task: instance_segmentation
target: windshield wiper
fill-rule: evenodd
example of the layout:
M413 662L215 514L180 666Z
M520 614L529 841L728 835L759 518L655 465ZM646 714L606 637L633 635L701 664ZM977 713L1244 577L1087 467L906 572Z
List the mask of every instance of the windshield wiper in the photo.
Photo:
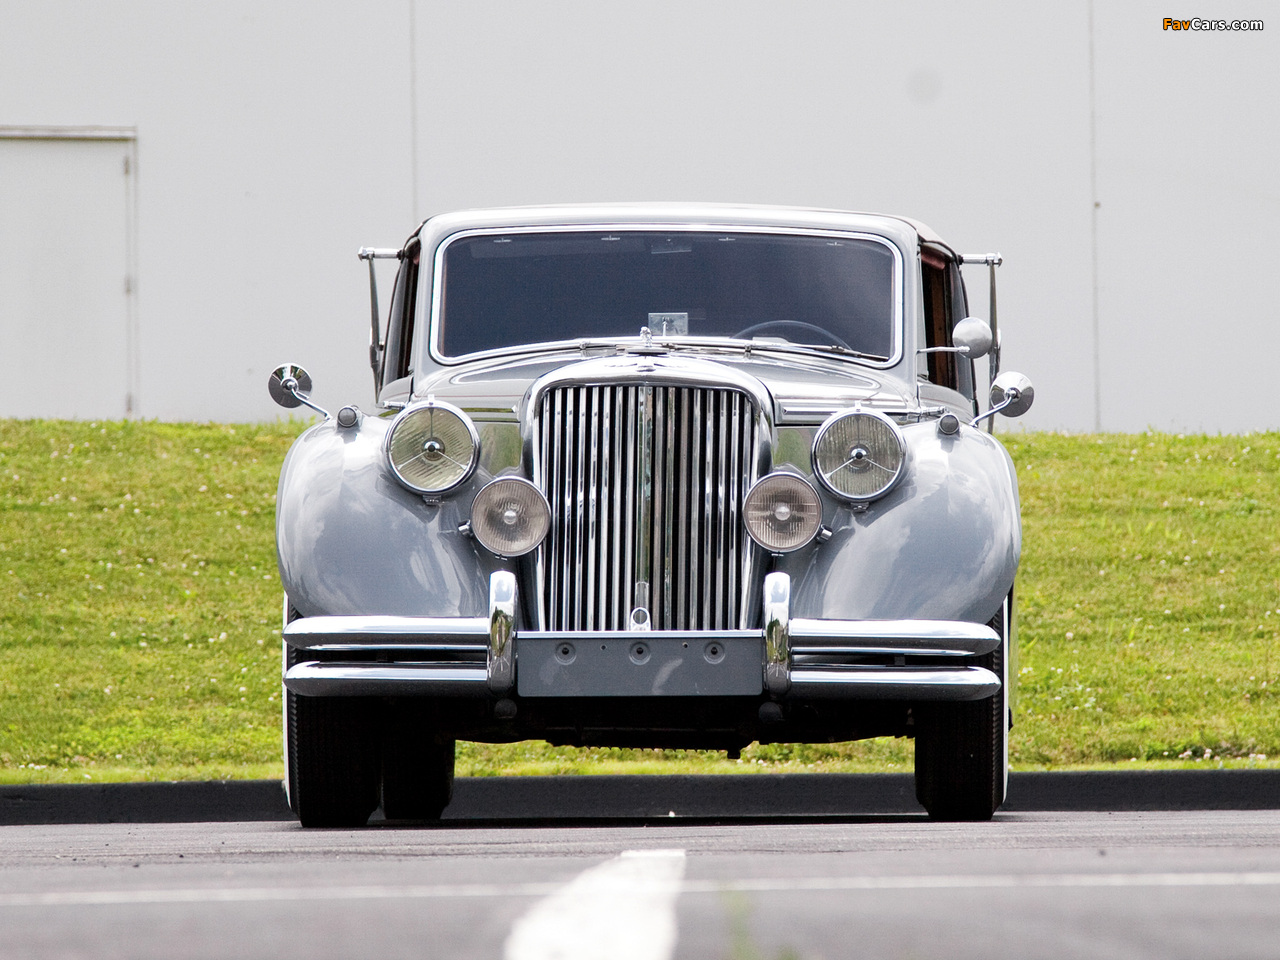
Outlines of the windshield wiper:
M834 351L838 353L856 358L882 362L886 362L889 358L884 356L862 352L846 347L839 345L827 345L820 348ZM801 345L796 346L816 346L814 345Z
M766 349L789 351L796 350L808 353L816 350L833 352L857 359L881 362L886 362L889 358L879 355L862 352L842 345L834 344L819 344L801 343L780 339L763 338L746 341L739 340L731 342L747 343L747 351L753 350Z

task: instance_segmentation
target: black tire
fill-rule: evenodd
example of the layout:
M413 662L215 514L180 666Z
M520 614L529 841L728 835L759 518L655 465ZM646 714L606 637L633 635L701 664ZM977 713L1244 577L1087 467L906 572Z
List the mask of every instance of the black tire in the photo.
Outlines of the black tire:
M382 747L382 809L387 820L437 820L452 798L455 766L455 740L435 738L429 715L391 703L388 708Z
M291 805L304 827L353 827L365 825L378 803L379 762L373 730L372 701L359 698L304 697L285 691L285 726L288 786ZM299 662L297 652L286 648L286 664Z
M378 803L378 765L368 700L353 698L306 697L290 695L289 714L289 735L291 739L291 774L294 806L303 827L355 827L365 825Z
M1000 691L988 699L970 702L921 704L915 710L915 782L917 798L933 819L947 821L988 821L1004 801L1007 776L1008 684L1003 682ZM1012 600L1011 596L989 625L1005 640L998 649L978 659L978 665L986 667L1004 681L1007 638L1005 624Z

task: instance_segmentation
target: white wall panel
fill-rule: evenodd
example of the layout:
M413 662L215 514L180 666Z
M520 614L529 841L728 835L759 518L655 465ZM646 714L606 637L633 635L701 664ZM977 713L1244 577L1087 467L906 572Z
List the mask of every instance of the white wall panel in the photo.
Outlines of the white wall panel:
M0 415L16 417L125 418L134 403L135 342L130 329L130 256L132 144L124 140L13 136L0 128L0 323L0 353L3 357L3 373L0 377Z
M138 130L138 416L248 420L276 416L261 384L276 361L294 359L311 368L321 402L368 401L366 275L353 256L359 245L395 246L422 216L464 206L616 199L761 201L907 213L927 221L964 252L1001 251L1000 303L1006 362L1037 383L1037 406L1021 424L1033 428L1234 430L1278 425L1263 364L1276 345L1267 259L1278 202L1272 174L1277 152L1280 18L1261 33L1168 33L1156 3L979 4L729 0L604 4L587 0L454 3L443 0L382 0L359 5L238 0L205 7L148 0L52 0L8 7L0 37L0 124L117 124ZM1198 16L1266 17L1268 12L1207 0ZM974 313L985 313L985 276L973 272Z

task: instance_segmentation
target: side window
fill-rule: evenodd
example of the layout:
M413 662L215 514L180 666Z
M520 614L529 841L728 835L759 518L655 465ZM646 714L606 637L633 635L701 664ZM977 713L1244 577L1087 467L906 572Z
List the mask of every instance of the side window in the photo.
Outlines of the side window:
M959 322L969 316L967 296L961 273L960 264L956 261L948 261L947 272L948 297L951 309L948 330L952 329ZM975 398L974 362L960 357L956 355L957 390L970 400ZM950 332L947 340L950 342Z
M967 315L967 301L959 264L941 251L924 245L921 249L923 321L923 342L926 347L952 346L951 332L955 324ZM918 372L929 382L955 390L971 400L974 396L973 362L955 353L932 353L924 356Z
M948 293L948 279L947 262L941 253L928 247L922 247L920 253L922 267L924 347L951 346L950 331L952 325L951 312L952 303ZM925 355L923 374L930 383L957 389L956 355L949 353L932 353Z
M415 237L407 246L397 274L387 322L384 346L382 383L388 384L411 374L411 347L414 324L414 313L420 254L420 243Z

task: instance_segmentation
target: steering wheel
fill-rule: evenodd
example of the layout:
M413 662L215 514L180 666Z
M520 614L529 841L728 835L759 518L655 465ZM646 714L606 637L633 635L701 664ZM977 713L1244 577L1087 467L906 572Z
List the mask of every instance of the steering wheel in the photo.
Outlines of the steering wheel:
M844 340L830 331L815 324L801 321L787 320L776 320L757 323L746 328L733 335L738 339L745 339L769 329L785 329L789 328L803 330L818 334L826 338L821 345L834 344L848 350L853 351L852 347Z

